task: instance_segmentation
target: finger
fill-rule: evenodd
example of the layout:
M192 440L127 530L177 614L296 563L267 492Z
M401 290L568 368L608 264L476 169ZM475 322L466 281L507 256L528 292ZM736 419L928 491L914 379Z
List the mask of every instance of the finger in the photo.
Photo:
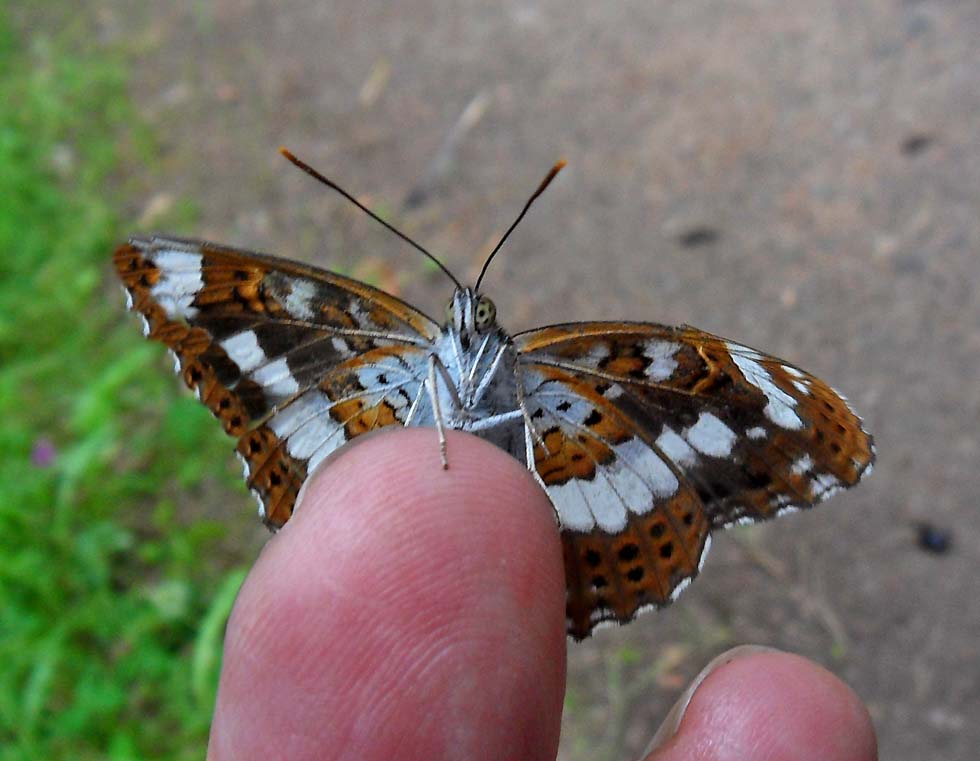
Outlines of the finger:
M829 671L802 657L777 651L754 648L737 648L715 660L709 667L709 673L697 684L674 736L646 757L647 761L682 761L738 758L747 761L870 761L877 759L877 746L873 726L866 708L852 690Z
M413 429L373 437L353 447L312 478L293 519L268 544L241 591L228 628L223 667L209 753L210 759L269 759L512 758L555 758L565 674L564 583L560 542L550 503L521 464L494 446L469 435L448 432L449 471L442 470L436 431Z

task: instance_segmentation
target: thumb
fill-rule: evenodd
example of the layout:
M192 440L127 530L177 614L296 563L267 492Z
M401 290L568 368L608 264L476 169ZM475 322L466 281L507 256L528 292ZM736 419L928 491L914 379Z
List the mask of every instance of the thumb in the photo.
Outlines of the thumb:
M558 533L549 502L521 464L492 445L465 434L448 432L449 471L441 468L436 432L409 428L360 442L313 476L292 520L266 547L242 589L230 622L209 752L209 759L364 759L555 759L565 674L564 582Z
M868 711L851 689L830 672L804 657L756 646L740 646L717 657L700 673L669 714L644 757L645 761L681 761L731 758L785 761L873 761L878 757L875 735Z

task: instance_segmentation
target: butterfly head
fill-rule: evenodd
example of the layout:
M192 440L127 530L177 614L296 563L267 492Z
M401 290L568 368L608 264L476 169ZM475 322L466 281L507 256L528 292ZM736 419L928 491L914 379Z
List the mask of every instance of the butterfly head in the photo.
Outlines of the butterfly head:
M474 336L487 334L496 329L496 307L490 299L477 293L472 288L456 288L451 301L446 304L447 329L459 334L464 345Z

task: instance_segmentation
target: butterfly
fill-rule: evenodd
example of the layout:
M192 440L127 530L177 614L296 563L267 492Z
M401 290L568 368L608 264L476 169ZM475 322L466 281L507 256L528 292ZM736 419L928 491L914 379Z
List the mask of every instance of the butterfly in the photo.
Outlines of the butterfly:
M132 308L143 318L146 336L165 344L175 354L177 371L233 437L265 523L275 530L290 520L300 488L317 465L352 438L390 426L431 426L439 429L444 467L447 463L444 429L461 429L488 440L524 463L553 503L563 544L568 635L584 640L599 623L631 621L640 611L669 605L700 571L715 529L763 520L818 503L870 474L875 456L872 439L844 398L819 379L792 364L696 328L640 322L584 322L555 325L511 335L498 325L495 306L479 287L491 258L560 168L560 162L545 179L488 258L475 287L465 287L432 257L456 284L442 325L390 294L359 281L303 263L196 240L154 236L132 238L116 250L113 261ZM293 163L340 193L431 258L430 254L285 149L280 150Z

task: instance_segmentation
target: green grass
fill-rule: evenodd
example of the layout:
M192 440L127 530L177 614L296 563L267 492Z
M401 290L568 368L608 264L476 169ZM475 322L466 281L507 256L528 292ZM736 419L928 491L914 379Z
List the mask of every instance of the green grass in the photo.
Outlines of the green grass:
M231 466L215 475L207 470L229 460L230 445L200 405L179 391L162 350L142 340L135 320L123 315L121 294L109 270L110 251L124 236L111 192L113 173L137 158L148 159L146 137L125 95L124 60L107 51L88 50L82 29L52 35L15 33L0 2L0 417L0 646L0 759L195 759L203 756L219 666L223 625L244 572L217 551L221 524L189 513L183 503L202 490L229 494Z

